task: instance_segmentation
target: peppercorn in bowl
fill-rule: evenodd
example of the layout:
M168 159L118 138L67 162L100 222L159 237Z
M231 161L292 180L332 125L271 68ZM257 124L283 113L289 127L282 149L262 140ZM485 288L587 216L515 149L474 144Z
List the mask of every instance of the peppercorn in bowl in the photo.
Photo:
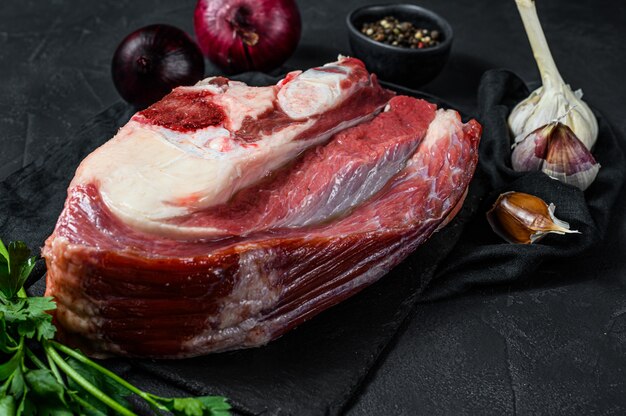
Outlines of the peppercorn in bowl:
M445 19L431 11L415 5L407 4L391 4L360 7L347 16L346 23L348 27L349 40L353 56L363 60L370 71L376 73L382 80L411 87L418 87L429 82L439 74L447 62L453 39L453 30Z

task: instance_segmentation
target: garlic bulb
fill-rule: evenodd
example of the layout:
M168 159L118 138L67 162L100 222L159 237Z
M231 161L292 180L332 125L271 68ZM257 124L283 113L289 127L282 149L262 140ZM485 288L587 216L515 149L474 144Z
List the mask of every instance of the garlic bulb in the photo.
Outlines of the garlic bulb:
M567 222L557 219L554 215L555 208L554 204L547 205L543 200L533 195L519 192L508 192L500 195L491 210L487 212L487 219L493 231L509 243L522 244L531 244L551 233L561 234L580 233L575 230L571 230Z
M597 139L598 131L598 126L596 118L586 103L581 99L583 93L579 90L575 92L564 82L556 66L538 18L534 0L515 0L523 22L541 76L543 85L531 93L529 97L518 104L512 111L508 119L509 127L517 139L540 127L549 123L565 113L563 123L570 127L587 148L591 149Z
M549 176L562 182L575 186L584 191L595 179L599 171L600 167L591 153L577 137L569 127L559 122L552 122L533 131L514 145L512 156L512 166L515 171L536 171L541 170Z

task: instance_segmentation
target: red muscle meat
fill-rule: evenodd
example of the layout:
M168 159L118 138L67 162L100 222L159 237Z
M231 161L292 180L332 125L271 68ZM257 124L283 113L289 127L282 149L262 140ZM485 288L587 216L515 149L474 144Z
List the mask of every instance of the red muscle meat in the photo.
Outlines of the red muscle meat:
M206 127L201 140L215 140L211 129L223 128L229 135L229 146L241 146L240 150L219 150L220 154L200 153L194 155L208 163L237 165L244 157L259 163L252 145L270 146L263 166L271 166L254 181L226 178L235 187L226 198L198 184L191 197L170 210L168 203L139 204L138 219L126 218L124 202L114 199L127 191L103 186L98 156L85 161L68 191L68 198L55 229L43 249L48 268L46 294L55 297L58 305L55 317L63 339L95 356L117 355L178 358L231 349L260 346L373 283L406 257L455 215L462 203L477 163L480 125L473 120L464 125L456 111L436 109L434 105L418 99L392 96L359 70L349 69L361 63L350 60L305 75L293 74L273 91L261 91L271 97L298 96L298 91L279 92L290 82L330 82L333 93L312 91L330 103L313 116L306 106L319 107L319 102L298 104L286 109L277 104L248 116L267 126L267 117L273 117L281 125L263 132L253 141L240 139L240 128L248 123L224 103L240 95L217 97L207 105L220 108L226 116L221 125ZM137 131L117 134L122 140L156 131L162 136L151 138L181 147L181 156L190 152L188 145L199 145L197 140L162 132L144 116ZM275 141L287 144L322 136L328 131L334 133L305 146L297 144L299 152L287 155L279 166L269 161ZM363 96L382 98L382 104L359 101ZM288 133L294 123L307 128ZM356 122L338 126L347 118ZM325 74L346 77L327 79ZM303 89L319 86L302 84ZM170 166L157 163L160 170Z

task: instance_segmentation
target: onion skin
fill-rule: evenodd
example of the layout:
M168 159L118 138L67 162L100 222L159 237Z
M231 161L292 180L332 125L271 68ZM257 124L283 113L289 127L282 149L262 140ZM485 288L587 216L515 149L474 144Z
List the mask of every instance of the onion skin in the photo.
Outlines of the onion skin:
M159 100L175 87L183 85L193 85L204 77L204 59L201 52L195 42L183 31L170 25L158 24L144 27L135 31L126 37L117 48L112 61L112 74L115 87L123 98L128 102L138 107L143 108Z
M198 0L194 15L194 27L199 46L204 54L224 71L230 74L254 70L261 71L268 71L277 67L286 61L297 47L301 33L301 19L295 0Z

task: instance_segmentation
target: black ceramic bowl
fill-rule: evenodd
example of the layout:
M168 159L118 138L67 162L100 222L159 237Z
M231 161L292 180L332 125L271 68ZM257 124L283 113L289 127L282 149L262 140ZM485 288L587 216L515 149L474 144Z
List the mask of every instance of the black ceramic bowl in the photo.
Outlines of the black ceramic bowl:
M433 12L418 6L409 4L391 4L383 5L365 6L352 11L347 17L349 40L353 56L362 60L366 65L369 71L377 74L380 79L409 87L418 87L427 83L436 77L444 67L449 55L453 38L453 30L446 20ZM375 41L360 32L363 24L377 21L387 16L392 16L401 21L411 22L414 26L431 30L437 29L440 33L441 39L437 46L421 49L413 49L394 46Z

